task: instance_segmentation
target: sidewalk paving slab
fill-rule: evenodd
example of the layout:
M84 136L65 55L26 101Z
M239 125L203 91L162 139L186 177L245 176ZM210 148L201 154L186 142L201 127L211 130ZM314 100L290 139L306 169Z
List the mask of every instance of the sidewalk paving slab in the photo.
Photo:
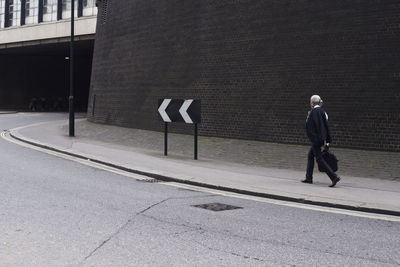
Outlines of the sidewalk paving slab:
M170 134L171 143L170 154L167 158L163 154L163 133L90 123L85 118L76 122L76 137L67 137L68 121L56 121L37 124L12 130L11 135L21 140L60 151L139 173L165 180L175 181L248 194L320 205L381 213L400 216L400 178L396 176L400 161L400 153L389 153L370 151L342 150L351 157L358 154L362 155L361 162L368 158L370 162L384 161L389 167L386 172L378 171L376 175L385 174L381 176L371 177L357 177L339 172L342 179L335 188L329 188L330 180L325 174L315 172L313 185L301 183L305 172L301 170L305 163L308 147L207 137L200 136L199 141L200 152L198 161L193 160L193 136ZM353 165L346 173L351 173L357 170ZM263 165L263 161L269 162Z

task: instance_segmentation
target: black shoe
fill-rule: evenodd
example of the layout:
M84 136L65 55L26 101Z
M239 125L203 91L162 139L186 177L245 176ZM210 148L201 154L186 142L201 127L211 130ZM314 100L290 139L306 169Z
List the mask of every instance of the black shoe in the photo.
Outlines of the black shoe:
M311 184L313 184L313 181L311 179L307 179L307 177L305 180L301 180L301 182Z
M334 187L341 179L338 175L337 178L333 180L331 185L328 187Z

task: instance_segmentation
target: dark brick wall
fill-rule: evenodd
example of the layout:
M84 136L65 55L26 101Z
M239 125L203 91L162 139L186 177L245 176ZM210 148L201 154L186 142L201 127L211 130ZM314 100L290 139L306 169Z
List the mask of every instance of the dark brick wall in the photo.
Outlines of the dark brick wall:
M202 100L202 123L199 128L199 134L204 135L288 143L307 143L304 127L310 96L318 93L324 100L324 106L329 115L333 141L335 146L400 151L400 2L396 0L345 0L341 1L321 0L172 0L168 1L154 0L109 1L102 0L99 4L99 11L88 113L91 121L152 130L162 130L163 125L157 114L157 98L194 98ZM191 127L180 124L174 124L171 131L188 133L192 131ZM94 95L96 95L95 111L92 110ZM107 1L107 10L103 9Z

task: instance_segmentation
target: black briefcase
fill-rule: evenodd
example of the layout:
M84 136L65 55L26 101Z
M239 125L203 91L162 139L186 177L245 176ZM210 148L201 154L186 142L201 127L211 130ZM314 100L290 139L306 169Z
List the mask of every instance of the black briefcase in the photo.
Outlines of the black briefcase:
M334 172L336 172L338 169L338 160L334 154L328 151L323 151L322 154L323 159L324 159ZM324 166L319 161L318 164L318 170L321 172L326 172L326 170Z

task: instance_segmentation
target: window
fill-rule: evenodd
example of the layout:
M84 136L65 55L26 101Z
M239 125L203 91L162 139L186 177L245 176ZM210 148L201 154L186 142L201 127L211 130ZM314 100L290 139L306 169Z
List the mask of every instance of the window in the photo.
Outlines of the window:
M71 16L71 0L62 0L62 17L63 19L72 17ZM74 11L75 17L77 17L78 1L76 0L74 1L74 5L75 13Z
M97 9L95 5L95 0L83 0L83 16L92 16L97 14Z
M5 0L0 0L0 28L4 28L5 20Z
M57 19L57 0L43 0L43 21L56 21Z
M25 9L25 24L29 24L38 23L38 0L26 0Z
M7 24L11 27L12 26L18 26L20 25L21 1L19 0L9 0L9 24Z

